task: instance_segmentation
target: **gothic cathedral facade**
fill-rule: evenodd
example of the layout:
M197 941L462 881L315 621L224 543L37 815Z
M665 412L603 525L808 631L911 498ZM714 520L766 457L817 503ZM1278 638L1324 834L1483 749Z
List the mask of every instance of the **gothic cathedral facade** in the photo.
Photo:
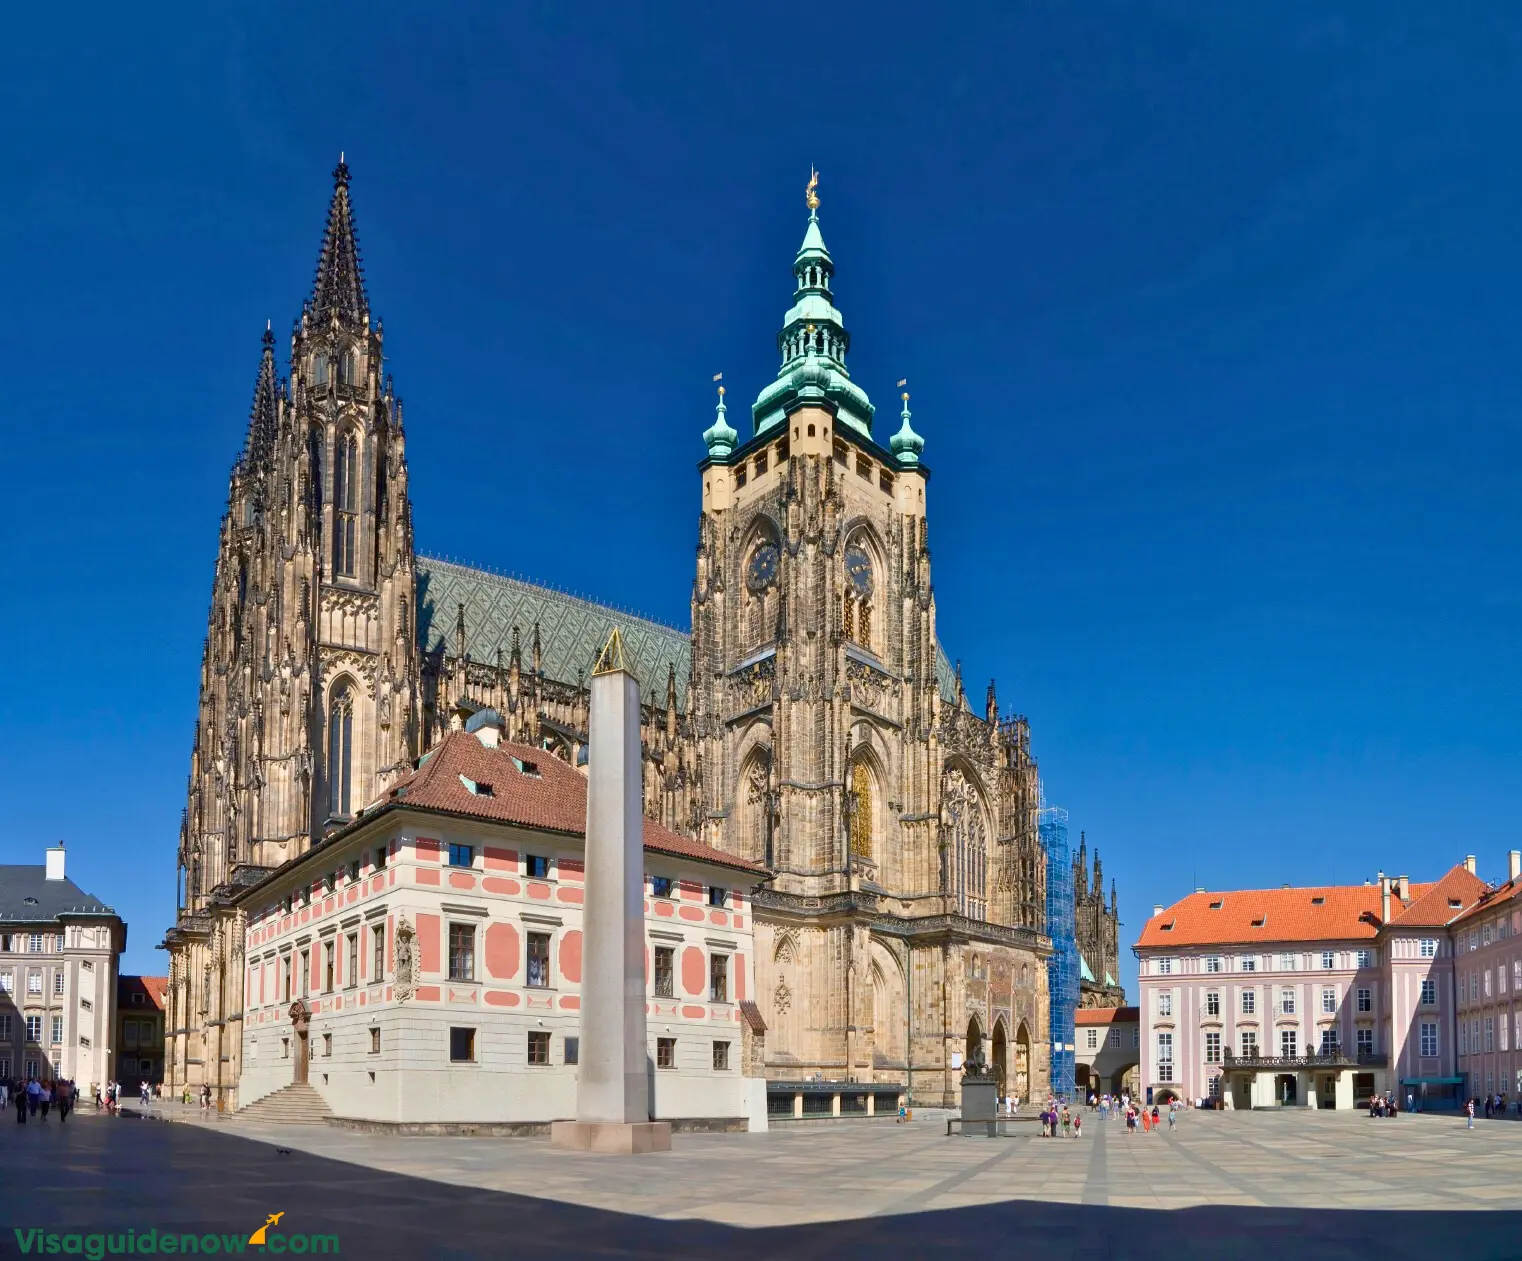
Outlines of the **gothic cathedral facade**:
M266 331L245 447L232 472L214 579L178 864L178 915L171 931L166 1081L175 1089L205 1085L235 1106L240 1054L242 931L232 900L239 888L296 856L359 810L472 709L496 708L511 738L580 764L585 760L587 679L598 648L616 623L643 687L646 811L682 833L764 863L772 874L756 892L757 1002L766 1025L767 1076L903 1081L914 1100L938 1104L955 1098L956 1064L981 1056L1021 1098L1042 1094L1049 1082L1045 857L1036 827L1040 788L1026 720L999 713L992 683L978 716L936 636L923 451L904 394L898 431L884 444L874 433L874 406L845 369L850 338L834 302L834 264L822 238L812 184L805 237L794 263L794 298L777 339L782 367L754 401L748 438L729 426L723 389L699 471L702 507L688 633L548 589L414 554L401 405L384 370L382 324L370 316L349 195L349 169L339 163L313 289L291 334L289 380L279 379L271 334ZM1095 888L1075 879L1085 1005L1118 1005L1115 897L1105 908L1096 855Z

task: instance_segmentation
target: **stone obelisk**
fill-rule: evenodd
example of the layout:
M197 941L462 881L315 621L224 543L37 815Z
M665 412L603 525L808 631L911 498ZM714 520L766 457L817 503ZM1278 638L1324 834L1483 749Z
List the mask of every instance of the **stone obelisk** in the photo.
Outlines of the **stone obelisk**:
M643 829L639 683L624 662L620 633L614 628L590 680L583 973L576 1120L553 1123L551 1140L556 1147L595 1152L634 1154L670 1150L670 1123L651 1121L647 1065Z

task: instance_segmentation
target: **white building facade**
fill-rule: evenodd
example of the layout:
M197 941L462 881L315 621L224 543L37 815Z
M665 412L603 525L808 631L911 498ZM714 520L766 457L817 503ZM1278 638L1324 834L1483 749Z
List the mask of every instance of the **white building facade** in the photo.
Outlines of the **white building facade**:
M491 723L473 732L453 731L407 776L354 822L239 897L247 918L240 1102L245 1106L294 1082L307 1081L338 1117L403 1126L478 1124L535 1127L575 1115L583 936L585 781L577 770L540 750L504 743ZM646 918L649 1057L654 1118L731 1128L765 1128L764 1031L754 1004L754 941L750 895L763 874L757 865L672 834L646 819Z
M65 849L62 844L47 849L45 865L0 865L0 1079L71 1079L84 1091L109 1080L116 1006L118 959L126 944L126 926L113 909L82 890L65 876Z

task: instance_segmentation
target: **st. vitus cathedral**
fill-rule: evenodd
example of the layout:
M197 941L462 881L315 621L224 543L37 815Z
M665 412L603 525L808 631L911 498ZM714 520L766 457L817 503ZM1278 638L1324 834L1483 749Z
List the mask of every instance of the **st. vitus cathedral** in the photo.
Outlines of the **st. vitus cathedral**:
M1026 720L999 714L993 684L978 715L936 638L923 451L904 393L897 431L884 443L874 436L875 407L845 368L850 339L833 299L834 264L821 236L815 180L779 346L782 368L755 400L749 437L729 425L723 387L706 441L690 634L539 586L414 554L401 403L384 368L382 325L368 308L345 166L339 162L313 288L291 333L289 378L280 378L272 333L265 332L245 446L233 469L213 585L178 865L179 914L165 941L171 955L166 1079L175 1089L207 1083L232 1104L240 1065L242 932L231 896L357 813L453 725L481 706L500 712L510 737L584 764L589 671L614 624L643 685L646 811L679 832L764 863L773 873L756 893L756 973L768 1077L904 1081L916 1101L951 1100L960 1057L986 1057L1010 1091L1027 1098L1047 1088L1050 1055L1046 863L1035 820L1041 793ZM1092 889L1081 850L1074 875L1084 1005L1119 1005L1115 895L1106 909L1097 854Z

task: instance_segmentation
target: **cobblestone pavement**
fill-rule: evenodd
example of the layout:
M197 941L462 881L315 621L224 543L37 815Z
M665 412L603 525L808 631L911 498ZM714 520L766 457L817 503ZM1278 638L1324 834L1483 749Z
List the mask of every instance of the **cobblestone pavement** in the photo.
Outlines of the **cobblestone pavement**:
M318 1127L272 1127L191 1116L181 1125L83 1115L66 1127L0 1125L4 1251L19 1250L12 1227L74 1230L193 1226L211 1231L254 1230L269 1212L286 1211L286 1229L338 1233L345 1255L388 1257L831 1257L963 1257L969 1249L1017 1247L1023 1258L1262 1257L1280 1248L1293 1257L1422 1257L1440 1250L1474 1261L1522 1257L1522 1126L1423 1116L1374 1121L1362 1114L1293 1112L1187 1115L1177 1133L1126 1135L1118 1125L1093 1122L1081 1140L946 1138L944 1124L877 1122L781 1130L764 1135L678 1135L671 1153L641 1158L596 1157L555 1151L544 1141L376 1136Z

